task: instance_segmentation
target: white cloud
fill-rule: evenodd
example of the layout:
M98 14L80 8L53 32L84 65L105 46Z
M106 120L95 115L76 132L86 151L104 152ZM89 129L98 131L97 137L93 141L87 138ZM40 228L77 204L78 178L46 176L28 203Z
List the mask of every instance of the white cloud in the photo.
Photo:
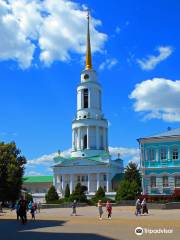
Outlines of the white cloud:
M53 163L53 158L58 156L58 152L53 152L55 153L47 154L43 155L37 158L30 160L27 161L27 165L31 166L34 165L47 165L49 166L53 164L54 162ZM66 158L69 157L70 157L71 151L71 149L68 149L66 150L62 152L61 151L61 156Z
M137 148L120 147L119 147L109 147L109 151L112 156L117 157L118 154L120 154L120 158L121 158L127 162L133 161L134 162L139 163L140 156L139 153L139 149Z
M34 55L36 48L40 53L39 59L46 65L49 65L57 60L62 61L70 61L72 52L73 53L84 55L86 44L86 24L87 26L86 13L84 10L84 6L68 0L46 0L42 1L36 0L8 0L10 1L0 0L0 34L1 38L0 45L0 61L11 59L17 61L21 68L27 68L31 66L34 59ZM107 39L107 35L98 31L96 28L101 25L101 21L93 18L91 20L91 26L92 52L101 52L104 44Z
M41 176L42 174L42 173L35 171L30 171L26 173L26 176Z
M140 66L143 70L151 70L155 68L158 64L166 59L171 55L173 51L172 47L168 46L162 46L158 48L157 49L159 53L160 54L156 56L152 55L147 56L147 58L143 58L141 61L141 59L137 59L137 61Z
M29 67L31 64L32 59L35 48L35 45L27 38L26 34L22 31L20 23L17 17L12 13L13 9L13 4L7 4L6 1L0 0L0 37L1 35L0 44L0 61L12 59L17 61L20 66L20 67L25 68Z
M100 64L99 69L99 70L103 71L102 70L106 69L110 70L111 69L116 65L118 64L118 60L115 58L110 58L112 59L107 59L103 62Z
M134 110L137 112L144 112L145 114L145 119L154 119L152 118L161 119L170 122L179 122L180 120L180 80L175 81L162 78L154 78L150 80L146 80L135 86L135 88L130 95L130 99L135 99Z

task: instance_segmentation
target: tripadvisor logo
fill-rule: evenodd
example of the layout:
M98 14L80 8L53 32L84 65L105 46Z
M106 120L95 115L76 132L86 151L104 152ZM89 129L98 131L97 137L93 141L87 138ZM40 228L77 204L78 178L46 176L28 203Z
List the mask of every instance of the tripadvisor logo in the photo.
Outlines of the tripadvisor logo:
M143 235L143 228L141 227L137 227L135 230L135 234L138 235Z
M136 227L135 230L135 234L141 236L139 235L148 234L169 234L173 233L173 229L167 229L163 228L153 229L138 227Z

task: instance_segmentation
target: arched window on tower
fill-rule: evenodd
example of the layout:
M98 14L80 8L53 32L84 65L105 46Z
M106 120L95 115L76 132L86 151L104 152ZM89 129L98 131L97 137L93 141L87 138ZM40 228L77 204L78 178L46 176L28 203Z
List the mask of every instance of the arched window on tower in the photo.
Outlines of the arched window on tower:
M83 140L83 149L87 149L87 135L84 135Z
M88 108L88 89L84 89L84 108Z

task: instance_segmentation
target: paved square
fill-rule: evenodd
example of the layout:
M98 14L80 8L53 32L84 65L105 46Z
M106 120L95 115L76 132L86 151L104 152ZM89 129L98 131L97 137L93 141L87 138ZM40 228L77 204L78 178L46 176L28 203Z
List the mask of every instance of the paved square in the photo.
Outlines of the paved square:
M135 239L154 239L158 240L165 239L180 240L180 210L150 210L150 214L147 216L142 216L136 217L134 214L134 207L113 207L113 215L111 220L107 220L107 213L104 211L103 221L98 219L98 208L93 206L91 207L82 207L77 209L78 216L70 216L71 212L71 208L51 209L43 209L40 214L36 214L36 221L29 220L26 226L21 225L21 223L16 221L16 216L15 211L11 212L7 209L4 214L0 214L0 239L3 240L82 240L82 239L86 240L93 239L91 240L108 239L128 240ZM135 227L140 227L152 230L155 229L160 229L173 230L173 233L145 233L141 236L137 236L135 233ZM28 212L28 220L30 216Z

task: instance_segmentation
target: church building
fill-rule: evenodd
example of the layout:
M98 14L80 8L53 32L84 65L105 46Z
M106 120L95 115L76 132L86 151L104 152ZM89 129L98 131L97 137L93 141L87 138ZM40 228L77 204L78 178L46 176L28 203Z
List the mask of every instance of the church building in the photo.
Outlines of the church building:
M120 176L123 171L123 160L119 158L115 160L112 160L108 149L108 122L102 111L102 104L101 100L102 96L102 89L97 77L97 73L92 66L90 38L89 21L89 15L87 21L87 39L86 62L85 68L81 74L80 83L77 88L77 110L75 119L72 122L72 148L71 157L65 158L60 155L54 158L56 165L53 166L54 178L54 184L59 195L63 197L67 183L69 184L71 193L72 193L77 183L87 186L87 195L92 197L100 186L103 187L107 195L114 195L113 183L113 179L117 179L117 176Z

